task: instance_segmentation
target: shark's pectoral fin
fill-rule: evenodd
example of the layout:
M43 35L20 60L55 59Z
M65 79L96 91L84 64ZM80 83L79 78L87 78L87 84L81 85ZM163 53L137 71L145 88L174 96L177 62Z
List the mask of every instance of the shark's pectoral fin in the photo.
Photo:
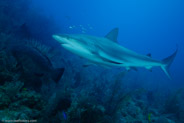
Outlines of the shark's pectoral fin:
M108 62L114 64L124 64L114 59L110 56L102 51L101 50L98 54L103 61Z
M109 32L105 37L110 40L117 43L117 38L119 29L117 28L115 28Z
M115 64L124 64L122 63L121 63L114 61L104 58L102 58L103 61Z

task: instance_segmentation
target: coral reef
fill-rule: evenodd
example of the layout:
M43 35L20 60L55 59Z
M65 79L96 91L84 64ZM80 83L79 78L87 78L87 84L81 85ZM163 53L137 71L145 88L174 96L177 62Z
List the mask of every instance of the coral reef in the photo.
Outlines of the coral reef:
M21 119L26 120L33 119L37 119L39 118L41 114L41 110L44 106L46 104L44 100L41 97L41 95L35 92L30 90L25 90L27 89L23 88L24 83L19 81L16 81L12 82L6 82L4 85L0 86L0 97L1 101L0 106L0 118L2 121L9 120L16 120Z

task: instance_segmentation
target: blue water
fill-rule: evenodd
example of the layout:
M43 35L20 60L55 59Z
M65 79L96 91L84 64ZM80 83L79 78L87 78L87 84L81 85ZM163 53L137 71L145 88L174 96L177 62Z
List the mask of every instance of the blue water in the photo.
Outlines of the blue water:
M184 116L184 44L184 0L90 0L33 0L23 1L0 0L0 97L0 121L13 120L21 119L22 120L35 120L41 123L62 123L122 123L184 123ZM52 34L84 34L102 37L115 28L119 28L118 43L124 47L143 55L150 54L153 59L157 60L161 60L171 55L178 48L177 54L169 69L172 79L168 78L161 68L154 66L151 71L144 68L128 71L124 68L120 68L114 67L109 69L98 65L92 65L84 67L88 61L64 49L57 41L52 38Z

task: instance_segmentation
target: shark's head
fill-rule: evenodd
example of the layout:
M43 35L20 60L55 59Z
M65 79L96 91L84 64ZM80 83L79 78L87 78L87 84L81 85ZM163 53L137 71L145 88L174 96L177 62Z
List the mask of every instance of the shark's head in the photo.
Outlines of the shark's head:
M80 36L82 35L73 35L67 34L64 34L60 35L53 35L52 37L61 44L61 46L73 53L78 55L82 57L86 57L90 55L92 55L89 46L88 48L88 44L86 40L82 37Z
M87 45L88 44L84 37L80 35L68 34L63 34L59 35L52 35L52 36L57 42L58 40L58 44L59 43L63 46L65 44L71 45L72 46Z
M53 38L61 44L67 44L71 43L71 39L69 35L65 34L61 35L52 35Z

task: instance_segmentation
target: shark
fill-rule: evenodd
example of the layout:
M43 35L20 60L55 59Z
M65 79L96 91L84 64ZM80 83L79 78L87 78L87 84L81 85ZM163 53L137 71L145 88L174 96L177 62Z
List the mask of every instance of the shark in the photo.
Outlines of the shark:
M150 70L154 67L161 67L161 68L167 76L171 79L171 74L170 76L169 68L171 65L177 53L178 49L178 47L173 54L169 56L162 60L156 60L151 57L151 54L145 55L140 54L122 46L122 45L118 44L117 39L119 30L118 28L114 28L108 33L103 37L99 37L90 35L80 34L55 34L51 36L64 48L72 53L77 55L88 60L89 62L90 63L110 68L115 67L124 67L128 70L132 68L143 67Z

